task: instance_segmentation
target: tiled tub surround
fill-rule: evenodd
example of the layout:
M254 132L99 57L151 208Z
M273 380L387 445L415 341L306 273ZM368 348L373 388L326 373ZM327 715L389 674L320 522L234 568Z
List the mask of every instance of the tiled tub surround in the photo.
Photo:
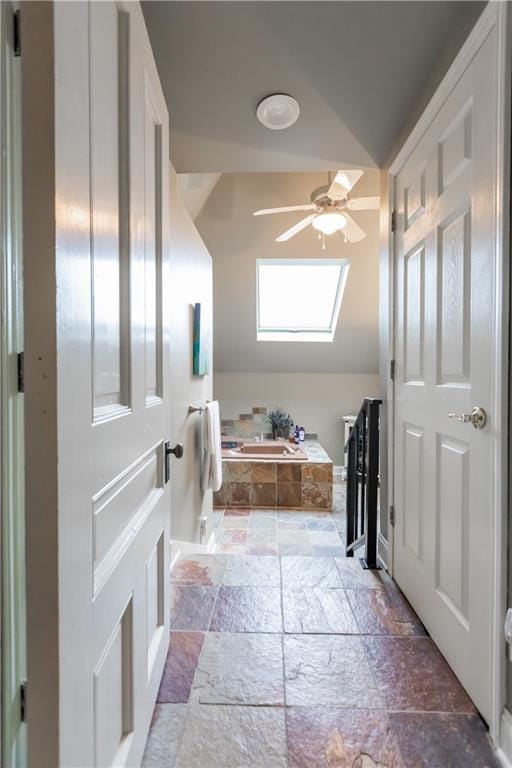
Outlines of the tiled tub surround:
M221 418L221 434L224 436L235 436L247 440L252 440L262 436L267 439L272 437L272 432L271 425L267 416L267 408L262 406L253 406L250 413L241 413L236 419ZM311 439L317 439L317 433L311 432L305 436Z
M223 459L223 484L221 489L214 494L214 508L265 508L319 510L332 509L333 463L318 441L308 440L303 443L303 449L308 458L307 462L291 460Z
M245 543L243 554L226 554L220 547L211 555L190 555L178 560L171 575L171 642L142 768L499 768L484 726L466 694L395 583L383 572L363 571L357 560L337 556L288 554L279 548L267 555L251 554L251 546ZM343 488L335 484L335 512L228 510L216 513L220 531L249 535L252 531L279 541L280 533L303 537L323 531L314 525L322 520L331 535L344 531Z

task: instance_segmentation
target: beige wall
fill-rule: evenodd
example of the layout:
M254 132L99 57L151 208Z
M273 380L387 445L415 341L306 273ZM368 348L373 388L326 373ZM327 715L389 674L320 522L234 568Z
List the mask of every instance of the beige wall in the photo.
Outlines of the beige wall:
M318 433L320 441L336 465L344 465L343 446L343 427L341 416L357 412L364 396L377 396L379 391L379 374L272 373L214 373L214 397L219 400L223 418L234 418L240 413L247 413L252 406L282 407L290 413L296 422L308 431Z
M212 307L212 267L211 258L178 194L175 173L171 171L171 290L169 298L171 306L171 434L170 438L173 445L179 442L184 444L184 457L180 460L171 457L171 539L198 543L201 516L206 515L211 519L212 501L211 490L203 495L200 485L201 457L200 452L200 418L198 414L188 415L188 404L200 404L212 398L212 375L197 377L192 375L192 304L202 302L202 316L211 317Z

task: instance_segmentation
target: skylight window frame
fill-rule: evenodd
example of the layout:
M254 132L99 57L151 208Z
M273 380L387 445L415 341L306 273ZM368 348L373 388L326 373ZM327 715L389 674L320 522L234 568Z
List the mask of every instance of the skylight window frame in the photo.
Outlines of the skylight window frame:
M257 258L256 263L256 328L258 341L268 341L281 342L285 341L298 342L333 342L338 322L350 265L350 260L346 258L302 258ZM265 265L288 266L298 266L302 265L313 266L339 266L341 269L333 304L329 326L324 328L294 327L262 327L260 323L260 267Z

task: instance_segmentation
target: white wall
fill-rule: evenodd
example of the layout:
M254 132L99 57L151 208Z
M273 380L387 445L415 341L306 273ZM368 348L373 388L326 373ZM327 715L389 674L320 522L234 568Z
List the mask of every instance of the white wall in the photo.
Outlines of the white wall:
M320 441L336 465L344 465L342 416L358 411L364 396L379 396L379 374L279 373L216 373L214 377L214 397L220 401L221 411L224 418L235 418L241 413L249 413L252 406L282 407L290 413L296 422L305 427L307 431L318 433Z
M200 404L212 398L212 374L202 377L192 376L192 304L201 301L203 318L210 318L211 329L212 297L212 268L211 257L196 229L178 193L175 173L171 168L171 294L169 298L171 305L171 437L172 444L184 443L184 456L180 461L171 456L171 539L199 543L200 521L202 515L209 516L211 522L212 498L211 490L204 495L200 486L201 457L200 452L200 418L198 414L188 415L188 404Z

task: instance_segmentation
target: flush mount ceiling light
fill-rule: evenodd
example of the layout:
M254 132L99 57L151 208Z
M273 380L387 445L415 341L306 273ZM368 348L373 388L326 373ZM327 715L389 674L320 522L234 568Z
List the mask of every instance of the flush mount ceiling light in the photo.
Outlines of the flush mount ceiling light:
M266 127L272 130L280 130L285 129L293 125L299 117L300 109L298 102L291 96L284 94L273 94L263 99L258 105L256 113L258 120Z
M314 228L325 235L329 235L333 234L337 231L341 230L347 225L347 219L342 213L336 212L326 212L318 215L313 219L312 224L313 228Z

